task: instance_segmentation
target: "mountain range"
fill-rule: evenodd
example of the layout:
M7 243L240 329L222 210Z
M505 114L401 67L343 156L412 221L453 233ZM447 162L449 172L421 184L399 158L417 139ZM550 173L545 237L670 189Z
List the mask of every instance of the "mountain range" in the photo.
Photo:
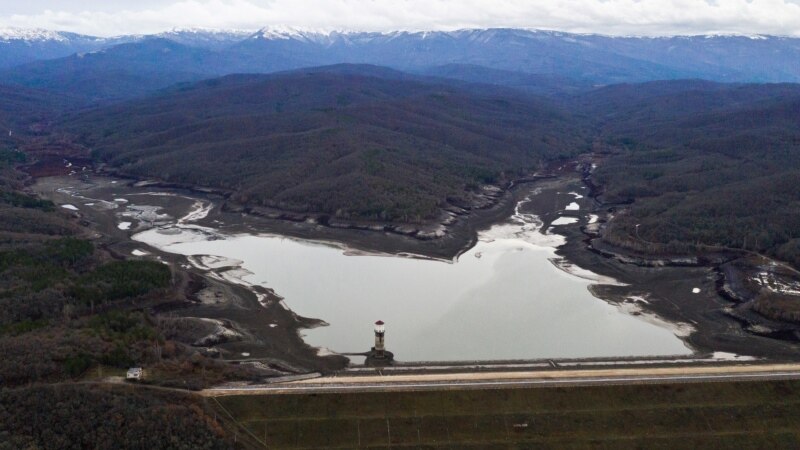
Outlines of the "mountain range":
M312 32L287 29L268 28L257 32L235 31L175 30L156 35L101 38L41 30L0 30L0 82L84 95L93 100L133 98L183 81L192 81L235 73L268 73L343 63L379 65L417 74L526 88L540 94L575 92L597 85L691 78L725 82L800 82L800 39L770 36L715 36L617 37L515 29L473 29L448 32Z
M550 163L590 151L610 155L593 176L604 202L633 205L631 213L616 220L605 237L621 247L641 245L629 239L633 228L653 242L673 245L695 243L752 249L800 262L800 240L793 231L800 223L800 206L788 192L800 175L800 160L797 156L800 39L768 36L618 37L507 29L417 33L326 33L270 28L255 33L188 30L108 40L41 31L2 35L9 46L95 49L62 57L30 61L0 70L0 92L12 107L0 109L0 125L15 135L51 129L62 133L115 173L224 190L240 205L347 219L419 223L439 220L443 208L468 206L485 184L500 185ZM739 198L755 204L761 193L774 191L781 204L741 210ZM735 209L738 225L728 217Z

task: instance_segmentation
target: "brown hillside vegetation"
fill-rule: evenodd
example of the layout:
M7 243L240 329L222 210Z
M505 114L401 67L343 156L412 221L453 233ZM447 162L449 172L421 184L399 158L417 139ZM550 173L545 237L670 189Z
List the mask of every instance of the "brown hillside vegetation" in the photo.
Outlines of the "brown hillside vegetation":
M321 212L337 216L416 222L433 217L448 198L458 199L476 185L510 179L537 169L542 161L570 157L586 149L584 133L559 110L540 100L493 89L472 92L382 69L344 67L266 76L232 76L178 88L171 93L74 117L68 123L94 150L97 157L125 173L182 183L232 190L235 202L271 206L289 210Z

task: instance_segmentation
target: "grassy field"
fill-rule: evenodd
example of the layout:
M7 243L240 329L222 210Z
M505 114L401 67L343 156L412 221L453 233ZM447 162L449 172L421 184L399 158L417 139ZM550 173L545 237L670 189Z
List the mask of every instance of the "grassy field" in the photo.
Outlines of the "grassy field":
M263 448L651 448L800 448L800 381L759 382L608 386L585 387L386 393L238 396L219 397L211 401L226 415L231 414L243 429L241 433L251 445Z

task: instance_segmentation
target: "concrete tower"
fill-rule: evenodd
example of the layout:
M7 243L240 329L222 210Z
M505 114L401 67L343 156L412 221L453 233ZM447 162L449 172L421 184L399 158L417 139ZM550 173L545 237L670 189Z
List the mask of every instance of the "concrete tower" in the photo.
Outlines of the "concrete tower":
M385 356L384 338L385 330L384 322L380 320L375 323L374 331L375 335L374 357L382 360Z

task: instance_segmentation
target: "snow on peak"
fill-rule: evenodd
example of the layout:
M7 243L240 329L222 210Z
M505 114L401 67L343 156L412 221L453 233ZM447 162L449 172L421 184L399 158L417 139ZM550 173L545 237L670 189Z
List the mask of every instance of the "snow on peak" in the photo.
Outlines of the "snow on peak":
M180 28L175 27L168 31L158 34L161 35L178 35L182 34L201 35L238 35L245 36L253 34L253 30L231 29L226 29L204 28L200 27Z
M329 40L333 35L340 34L348 34L346 33L338 33L331 30L311 29L304 29L295 27L283 26L271 26L259 30L255 37L268 40L297 40L309 42L321 42Z
M28 29L12 27L0 27L0 40L5 41L19 40L26 41L55 41L64 42L70 40L59 32L43 29Z

